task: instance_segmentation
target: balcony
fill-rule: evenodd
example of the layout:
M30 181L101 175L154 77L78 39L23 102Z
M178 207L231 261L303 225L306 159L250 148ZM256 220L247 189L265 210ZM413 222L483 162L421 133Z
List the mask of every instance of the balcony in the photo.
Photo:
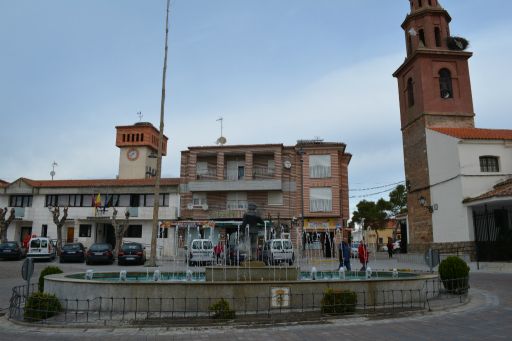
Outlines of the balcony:
M275 169L270 167L254 167L253 170L253 178L256 179L270 179L274 178L275 173Z
M200 181L193 181L188 184L188 189L192 192L210 192L233 191L277 191L282 190L282 181L277 179L263 179L261 180L236 180Z
M197 170L196 176L197 180L216 180L217 178L217 169L214 167L208 167L207 169Z

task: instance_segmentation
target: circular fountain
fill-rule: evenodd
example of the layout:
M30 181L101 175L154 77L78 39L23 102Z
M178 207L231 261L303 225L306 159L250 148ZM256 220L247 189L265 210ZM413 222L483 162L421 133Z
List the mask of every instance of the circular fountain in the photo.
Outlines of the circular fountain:
M60 274L45 277L45 291L56 295L61 301L72 300L88 301L90 309L105 309L101 302L105 302L105 298L112 298L112 303L108 309L112 311L121 311L140 308L140 302L133 298L147 298L148 306L151 300L159 300L159 309L176 309L180 311L194 310L207 311L210 304L222 298L237 302L244 302L244 309L257 311L271 308L273 292L288 292L287 308L294 309L310 305L318 307L323 292L329 288L337 290L349 290L359 293L364 293L365 304L379 304L379 300L390 300L387 296L369 294L373 292L384 292L400 291L407 299L414 300L422 299L417 293L425 287L426 281L433 279L435 275L393 271L380 272L369 269L363 272L353 271L321 271L313 267L310 271L300 271L300 267L238 267L210 266L201 271L193 272L189 269L181 272L161 272L157 269L152 272L128 272L124 273L88 271L84 273ZM193 308L186 301L195 300ZM117 301L113 298L123 298L121 305L121 300Z

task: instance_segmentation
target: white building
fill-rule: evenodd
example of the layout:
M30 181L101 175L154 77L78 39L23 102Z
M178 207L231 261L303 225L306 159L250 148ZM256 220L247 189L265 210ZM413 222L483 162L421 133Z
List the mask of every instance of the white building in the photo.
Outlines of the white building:
M479 242L507 241L499 237L512 227L512 138L512 130L481 129L475 128L431 128L426 130L428 164L431 188L431 203L426 203L427 208L432 210L433 228L433 243ZM489 236L478 235L478 229L492 231Z
M134 125L117 127L116 145L120 148L119 175L118 179L79 180L33 180L22 177L11 183L0 181L0 207L15 208L16 218L9 226L7 232L7 239L21 241L26 233L39 236L47 236L53 239L57 239L57 228L50 210L57 206L61 208L61 216L64 207L68 207L68 216L62 228L63 243L70 242L81 242L87 247L96 242L106 242L115 245L115 236L111 220L114 208L118 211L117 218L119 222L125 219L125 211L129 212L129 227L124 240L140 242L145 245L149 256L151 242L156 161L154 156L158 146L158 130L148 123L142 122ZM174 220L178 218L180 205L179 194L179 178L161 179L159 221ZM157 257L166 257L175 255L175 234L167 228L161 228L157 242ZM167 139L164 135L163 155L165 155Z

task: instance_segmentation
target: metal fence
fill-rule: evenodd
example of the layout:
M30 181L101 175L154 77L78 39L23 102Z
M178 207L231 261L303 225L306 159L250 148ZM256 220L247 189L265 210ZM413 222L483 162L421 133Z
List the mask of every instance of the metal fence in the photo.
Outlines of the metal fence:
M18 286L13 288L9 311L9 317L14 320L53 325L122 325L145 324L195 324L221 320L225 315L211 307L222 299L226 301L233 312L235 321L264 321L287 320L291 321L314 317L321 318L334 312L341 314L388 314L429 309L433 306L446 304L450 300L462 303L468 291L468 277L443 283L438 279L426 279L422 288L413 290L399 290L361 291L353 292L357 298L355 302L346 299L344 295L334 296L334 300L327 300L324 292L307 292L299 293L283 292L274 295L237 298L205 297L99 297L86 300L68 298L60 301L60 309L55 306L55 298L41 297L35 301L29 298L32 293L36 292L37 286Z

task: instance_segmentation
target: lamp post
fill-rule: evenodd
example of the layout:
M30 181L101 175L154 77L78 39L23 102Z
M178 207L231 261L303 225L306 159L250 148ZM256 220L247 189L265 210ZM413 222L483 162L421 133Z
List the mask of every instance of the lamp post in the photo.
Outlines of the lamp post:
M161 106L160 109L160 119L159 134L157 154L157 166L155 178L155 184L154 193L152 230L151 239L151 245L150 260L148 265L152 267L156 266L156 249L158 229L159 198L160 194L161 165L162 161L162 146L163 140L164 118L165 92L165 85L167 64L169 21L169 14L170 0L167 0L166 19L165 42L164 60L162 80Z

